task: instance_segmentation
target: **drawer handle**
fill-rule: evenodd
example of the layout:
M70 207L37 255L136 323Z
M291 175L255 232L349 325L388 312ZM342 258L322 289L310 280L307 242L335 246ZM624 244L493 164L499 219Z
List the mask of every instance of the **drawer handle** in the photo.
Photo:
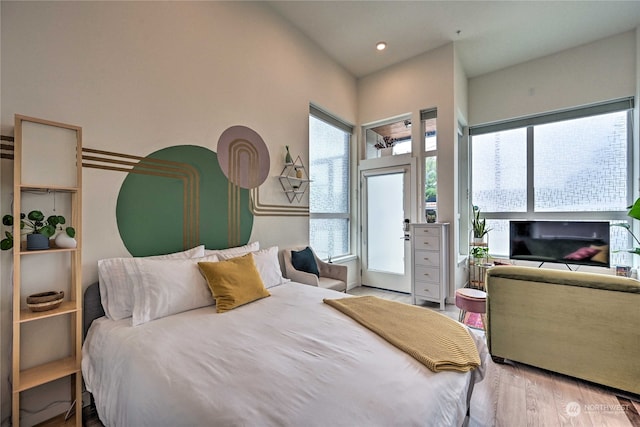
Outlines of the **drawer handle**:
M430 259L427 257L425 257L424 260L427 261Z
M422 243L425 245L429 245L429 243L430 242L426 241Z
M423 290L426 292L430 292L430 290L426 288Z
M428 277L429 276L431 275L428 273L424 273L423 275Z

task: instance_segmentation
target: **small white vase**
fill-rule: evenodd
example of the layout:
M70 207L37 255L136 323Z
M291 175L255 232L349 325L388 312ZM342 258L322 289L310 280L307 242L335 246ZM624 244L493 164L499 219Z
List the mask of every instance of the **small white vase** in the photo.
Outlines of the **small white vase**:
M77 241L73 238L69 236L64 232L62 232L57 235L55 239L55 243L58 248L62 248L67 249L76 248L77 244Z

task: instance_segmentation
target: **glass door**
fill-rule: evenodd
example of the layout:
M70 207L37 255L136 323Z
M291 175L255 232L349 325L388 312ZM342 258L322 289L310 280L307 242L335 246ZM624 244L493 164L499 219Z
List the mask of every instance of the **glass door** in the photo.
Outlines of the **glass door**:
M409 222L410 216L410 187L411 171L410 164L396 167L370 169L361 171L363 224L362 229L362 285L402 292L410 293L410 242L405 234L404 224Z

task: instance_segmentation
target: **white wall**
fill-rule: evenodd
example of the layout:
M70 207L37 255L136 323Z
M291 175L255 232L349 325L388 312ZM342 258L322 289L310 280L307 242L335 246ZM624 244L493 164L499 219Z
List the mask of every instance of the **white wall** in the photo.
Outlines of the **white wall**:
M636 71L636 38L634 30L588 44L477 77L469 79L469 125L481 124L583 105L622 97L635 95L637 82Z
M454 136L454 154L453 171L454 187L453 199L455 218L454 223L451 228L452 239L451 243L453 266L452 282L456 289L466 286L468 274L466 264L466 258L459 256L461 252L460 243L460 234L467 236L468 230L466 222L461 224L460 219L469 217L468 203L465 198L461 198L460 192L466 193L466 179L468 175L466 169L466 164L461 165L460 158L462 154L466 158L467 150L458 143L457 127L465 128L468 123L468 80L464 68L456 51L454 43L454 83L455 117L456 132ZM455 298L454 289L450 289L450 298ZM461 167L465 168L462 175L460 171ZM463 181L461 186L460 180L461 176ZM461 204L460 200L465 200Z
M289 145L292 153L308 161L308 105L313 102L352 123L356 123L356 81L351 75L332 61L298 31L286 23L263 2L1 2L2 94L1 128L3 134L12 134L14 112L83 126L84 146L143 156L164 147L182 144L200 145L215 151L220 134L231 125L245 125L259 133L269 148L271 156L270 176L260 189L262 203L290 205L275 177L282 168L285 145ZM116 199L125 174L85 168L83 175L83 282L85 286L97 280L96 261L101 258L128 255L118 235L115 216ZM255 217L252 238L263 246L304 244L308 243L308 217ZM10 263L9 253L2 253L1 317L2 361L9 360L10 316L9 278L5 271ZM0 378L3 417L9 416L8 364L3 363ZM11 188L10 175L3 171L2 212L8 211ZM11 162L3 161L2 167L10 172Z
M438 222L451 222L453 228L455 224L456 215L454 202L456 198L455 181L455 157L456 127L457 122L454 72L455 61L454 45L451 43L442 47L363 78L358 81L358 111L359 123L366 124L405 114L411 113L413 123L420 123L419 110L436 107L438 111L437 123L438 128ZM423 173L424 165L422 153L416 153L415 144L413 156L418 158L419 177ZM455 260L457 256L453 242L454 233L450 235L450 257ZM421 140L419 126L414 126L413 141ZM454 262L449 273L454 277ZM466 111L466 105L460 105L461 111ZM449 293L451 298L454 291L453 286ZM418 190L417 198L422 190ZM462 102L465 97L459 97ZM419 218L412 218L415 222Z

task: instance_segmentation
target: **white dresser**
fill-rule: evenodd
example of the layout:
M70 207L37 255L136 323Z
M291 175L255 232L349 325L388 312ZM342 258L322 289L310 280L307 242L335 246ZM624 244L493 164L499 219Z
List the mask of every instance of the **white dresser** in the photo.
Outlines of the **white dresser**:
M420 224L411 224L410 229L411 233L412 271L412 287L411 292L413 305L420 299L439 303L441 311L445 309L445 299L448 292L449 272L448 249L449 223L422 223Z

